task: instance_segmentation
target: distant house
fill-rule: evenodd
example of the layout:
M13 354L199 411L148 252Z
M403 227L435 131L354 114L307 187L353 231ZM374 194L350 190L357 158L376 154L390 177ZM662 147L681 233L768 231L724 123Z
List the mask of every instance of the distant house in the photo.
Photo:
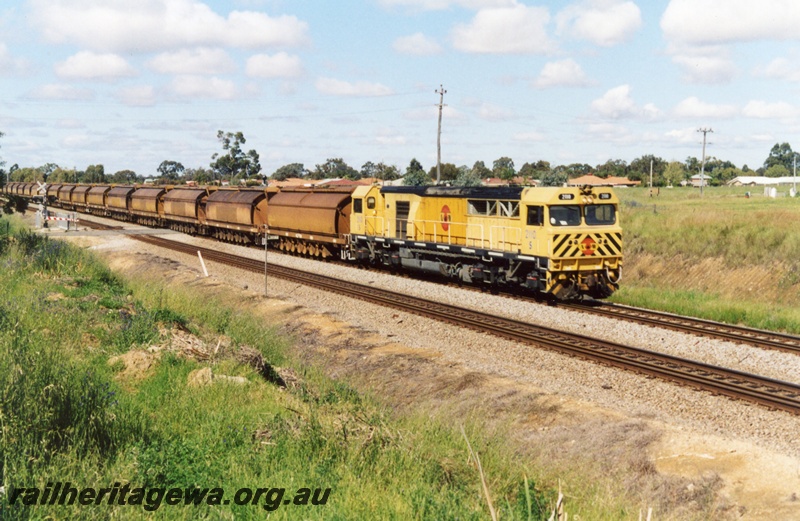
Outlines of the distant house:
M779 177L749 176L737 176L736 178L732 179L725 184L728 186L769 186L792 185L796 182L796 178L791 176Z
M709 186L712 179L710 176L703 174L696 174L689 179L689 181L683 181L681 184L684 186L701 187L701 181L703 186Z
M592 174L588 174L577 178L571 179L567 181L567 186L600 186L623 187L632 187L641 185L641 181L637 181L631 180L626 177L620 177L610 176L606 178L601 178Z

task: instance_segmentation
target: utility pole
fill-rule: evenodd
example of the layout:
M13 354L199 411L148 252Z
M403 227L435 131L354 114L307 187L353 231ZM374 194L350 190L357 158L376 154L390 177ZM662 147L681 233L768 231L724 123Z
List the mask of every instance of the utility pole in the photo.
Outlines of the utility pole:
M442 114L442 110L444 106L446 106L443 102L443 96L447 91L443 89L443 87L440 83L440 90L434 91L440 95L440 100L438 106L438 121L437 144L437 175L436 184L439 185L441 178L441 136Z
M701 165L700 184L700 191L701 197L703 196L704 176L705 157L706 143L707 132L713 132L713 130L709 128L702 128L697 131L702 132L704 136L703 140L702 159Z

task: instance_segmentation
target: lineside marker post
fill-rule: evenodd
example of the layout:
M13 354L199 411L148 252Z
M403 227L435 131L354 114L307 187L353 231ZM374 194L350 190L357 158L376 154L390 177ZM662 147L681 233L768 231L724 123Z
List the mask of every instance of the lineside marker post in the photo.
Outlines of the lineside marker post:
M269 244L269 224L265 224L264 227L264 297L268 296L267 295L267 244Z
M205 264L200 251L198 249L198 256L204 273L205 277L208 277L209 275Z

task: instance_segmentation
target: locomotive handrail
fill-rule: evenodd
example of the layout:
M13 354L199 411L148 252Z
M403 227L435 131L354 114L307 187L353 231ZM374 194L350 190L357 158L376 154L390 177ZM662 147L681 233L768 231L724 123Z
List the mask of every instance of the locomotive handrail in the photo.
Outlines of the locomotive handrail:
M384 221L383 217L377 216L370 216L366 215L365 218L365 232L367 235L386 236L387 232L385 229ZM370 231L370 220L374 221L371 230L371 234ZM380 228L378 228L378 221L380 224Z
M512 251L520 247L521 243L521 229L498 225L490 227L490 249L497 249L505 251ZM505 230L510 230L516 233L517 237L517 242L506 241ZM495 241L494 236L494 230L501 230L502 234L502 239Z
M464 235L455 235L455 241L462 237L464 241L464 245L476 247L485 248L486 244L483 224L466 222L459 222L436 220L419 220L409 219L407 224L413 225L415 230L421 233L422 240L427 240L430 235L432 242L440 242L440 238L447 238L447 244L453 244L453 237L452 228L456 226L464 226ZM469 232L470 228L478 228L480 239L475 237L471 237ZM438 225L447 225L447 234L438 234ZM433 224L433 233L427 232L427 224ZM420 223L423 225L421 231L417 224ZM475 244L479 239L480 245ZM470 240L474 242L469 244Z

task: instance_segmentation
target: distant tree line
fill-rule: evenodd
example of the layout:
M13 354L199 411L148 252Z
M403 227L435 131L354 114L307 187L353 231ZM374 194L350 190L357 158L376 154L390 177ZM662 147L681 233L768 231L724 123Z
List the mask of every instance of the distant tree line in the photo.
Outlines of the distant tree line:
M478 186L486 178L497 178L512 183L531 184L534 179L546 186L558 186L569 180L589 174L603 178L622 177L648 184L652 173L653 186L676 185L701 171L701 160L690 156L684 161L668 161L653 155L644 155L628 163L617 159L593 166L583 163L553 166L546 160L528 161L517 169L513 160L505 156L492 161L491 168L482 161L476 161L472 166L447 163L441 164L441 180L446 183L461 186ZM186 168L181 162L169 159L162 161L157 170L158 176L147 176L156 184L183 184L192 181L202 185L223 183L252 185L261 183L266 176L262 171L259 154L254 150L244 151L246 140L242 132L227 132L219 130L216 135L223 152L213 153L209 167ZM412 158L405 170L382 162L374 163L368 160L359 170L349 165L341 158L330 158L308 170L303 163L292 163L281 166L269 175L271 180L282 181L291 178L318 180L330 178L392 180L402 178L405 185L426 185L435 183L437 165L432 165L427 171L416 158ZM107 175L102 164L90 165L83 170L64 168L54 163L47 163L38 167L20 167L16 164L6 168L6 163L0 155L0 184L10 181L32 182L42 180L45 175L50 183L103 183L126 184L143 183L146 177L130 170L122 170ZM745 164L741 169L731 162L712 157L706 159L704 171L710 178L709 185L721 185L738 176L757 176L776 177L791 176L800 160L800 153L794 152L788 143L775 143L762 166L753 171Z

